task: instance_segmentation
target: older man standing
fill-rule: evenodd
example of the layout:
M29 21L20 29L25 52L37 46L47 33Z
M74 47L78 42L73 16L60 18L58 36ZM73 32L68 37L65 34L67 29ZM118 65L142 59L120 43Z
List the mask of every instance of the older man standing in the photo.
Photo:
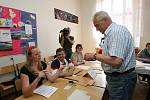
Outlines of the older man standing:
M123 26L117 24L113 22L112 21L110 17L106 12L102 11L100 11L95 14L93 18L93 23L96 28L96 30L101 32L101 33L105 35L104 44L102 45L103 51L103 53L101 54L86 53L85 56L85 60L98 60L102 62L102 67L106 75L107 84L107 88L109 92L109 100L132 100L132 97L137 78L135 70L136 62L134 49L133 44L133 40L131 35L127 28Z

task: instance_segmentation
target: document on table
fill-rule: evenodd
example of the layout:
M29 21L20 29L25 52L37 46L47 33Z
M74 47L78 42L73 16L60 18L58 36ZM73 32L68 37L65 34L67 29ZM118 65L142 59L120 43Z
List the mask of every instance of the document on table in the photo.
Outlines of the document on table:
M58 88L50 86L42 85L41 86L35 89L34 92L35 93L43 96L47 98L49 98Z
M150 70L150 67L146 66L145 65L145 69Z
M84 70L87 70L91 67L83 65L80 65L76 67Z
M93 70L88 70L88 73L92 79L95 79L97 75L95 71Z
M96 64L101 64L101 62L97 60L95 61L88 61Z
M140 68L144 67L144 63L140 62L141 61L136 60L136 67L142 67Z
M67 96L67 100L90 100L90 96L86 94L88 93L85 91L76 89L68 98Z

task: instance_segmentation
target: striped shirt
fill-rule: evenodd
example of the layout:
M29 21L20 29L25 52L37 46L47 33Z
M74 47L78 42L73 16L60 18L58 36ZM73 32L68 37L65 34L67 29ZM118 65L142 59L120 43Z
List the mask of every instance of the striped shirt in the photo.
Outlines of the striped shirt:
M123 26L119 25L115 24L117 23L112 23L107 29L105 32L105 37L103 47L102 45L103 50L103 54L107 56L113 56L118 57L122 59L123 59L123 61L122 65L118 68L114 68L110 65L102 63L102 67L104 71L109 73L116 72L121 72L121 73L126 71L130 69L135 67L136 66L136 62L134 49L132 36L131 35L127 28Z

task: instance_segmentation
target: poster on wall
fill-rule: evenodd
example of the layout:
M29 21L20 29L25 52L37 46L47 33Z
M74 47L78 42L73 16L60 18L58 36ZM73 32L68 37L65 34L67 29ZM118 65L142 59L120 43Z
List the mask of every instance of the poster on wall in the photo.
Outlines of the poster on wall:
M55 19L57 19L65 21L74 23L78 24L78 17L72 14L58 9L54 8L54 11Z
M17 9L1 6L0 7L0 56L11 55L17 54L21 54L25 53L26 50L28 46L30 46L32 42L37 46L37 35L36 18L36 14L19 10Z

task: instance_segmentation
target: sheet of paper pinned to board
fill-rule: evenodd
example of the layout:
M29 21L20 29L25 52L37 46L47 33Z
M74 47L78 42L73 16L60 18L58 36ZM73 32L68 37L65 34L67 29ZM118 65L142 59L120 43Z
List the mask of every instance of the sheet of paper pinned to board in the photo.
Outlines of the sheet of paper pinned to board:
M26 34L32 34L32 25L29 24L25 24L25 30Z
M35 46L35 42L28 42L29 46Z

